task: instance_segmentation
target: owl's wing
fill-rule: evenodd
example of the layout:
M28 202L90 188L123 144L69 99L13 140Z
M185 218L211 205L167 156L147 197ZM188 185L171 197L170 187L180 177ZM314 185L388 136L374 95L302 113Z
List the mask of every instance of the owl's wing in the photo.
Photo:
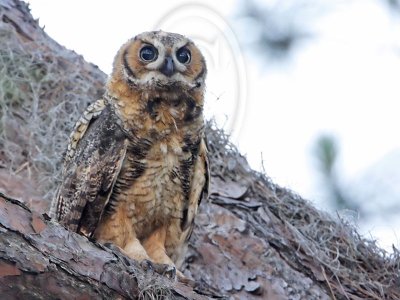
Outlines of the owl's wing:
M114 185L126 153L126 137L121 128L117 125L118 121L108 105L100 100L86 110L83 116L78 122L71 136L65 160L62 182L59 187L50 212L51 217L72 231L80 232L91 237L99 221L109 200Z
M198 207L202 199L206 199L208 197L209 185L209 178L210 174L209 165L206 142L204 138L200 140L199 152L196 161L194 165L193 175L188 204L187 209L184 210L184 214L187 213L183 217L184 223L183 221L182 226L183 235L185 240L189 239L194 225L194 219L197 213Z

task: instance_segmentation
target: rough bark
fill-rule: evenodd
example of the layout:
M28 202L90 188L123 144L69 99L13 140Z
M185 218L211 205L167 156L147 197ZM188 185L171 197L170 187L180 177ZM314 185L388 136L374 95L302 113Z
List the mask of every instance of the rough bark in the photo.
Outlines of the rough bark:
M45 219L45 217L33 212L21 202L0 194L0 296L4 299L126 299L138 298L150 299L164 296L178 299L206 299L195 294L192 289L182 284L167 279L153 272L144 272L136 262L127 258L116 250L111 250L88 240L84 237L68 231L59 225Z
M210 123L207 128L212 172L210 199L201 205L182 272L197 283L195 288L171 281L153 272L144 272L137 263L114 251L67 230L41 216L48 208L47 192L37 188L44 174L25 154L11 160L10 152L0 151L0 189L9 196L0 193L0 294L2 299L119 299L145 297L196 299L215 297L245 299L400 299L400 260L397 248L391 256L375 246L374 242L361 238L353 228L330 216L317 210L299 196L270 182L266 176L252 171L245 160L229 142L226 136ZM81 92L92 102L101 93L105 75L98 68L83 61L81 57L67 50L48 37L32 18L25 4L16 0L0 0L0 30L9 31L21 49L33 49L44 54L35 58L35 64L52 62L66 74L74 71L77 76L46 86L43 92L47 101L41 109L46 113L64 97L76 97ZM17 145L24 149L30 136L21 127L15 127ZM9 195L16 197L26 204L11 199ZM78 89L83 83L87 85L82 91ZM68 134L68 126L61 129ZM61 93L54 98L55 91Z

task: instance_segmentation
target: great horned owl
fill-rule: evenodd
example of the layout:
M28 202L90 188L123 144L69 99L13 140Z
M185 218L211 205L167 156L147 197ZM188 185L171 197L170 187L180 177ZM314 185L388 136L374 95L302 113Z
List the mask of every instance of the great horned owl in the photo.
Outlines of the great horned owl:
M107 83L104 98L90 105L76 125L70 139L65 160L61 184L53 201L50 214L57 221L71 230L92 237L101 242L110 242L118 246L129 256L140 261L145 260L172 266L179 265L183 250L192 230L194 218L201 199L207 190L208 180L208 168L207 151L204 136L204 125L203 112L206 66L204 57L192 41L179 34L157 31L143 33L130 40L121 47L114 60L112 73Z

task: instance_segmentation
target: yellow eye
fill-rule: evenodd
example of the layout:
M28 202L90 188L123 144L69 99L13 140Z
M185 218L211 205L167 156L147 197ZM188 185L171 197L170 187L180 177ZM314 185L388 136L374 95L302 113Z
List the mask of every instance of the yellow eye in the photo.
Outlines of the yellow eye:
M177 59L180 63L184 64L188 64L190 62L191 58L191 54L188 48L184 47L183 47L179 49L178 50L176 54Z
M149 45L145 45L140 51L140 57L143 61L148 62L153 61L157 58L158 54L158 53L157 49L153 46Z

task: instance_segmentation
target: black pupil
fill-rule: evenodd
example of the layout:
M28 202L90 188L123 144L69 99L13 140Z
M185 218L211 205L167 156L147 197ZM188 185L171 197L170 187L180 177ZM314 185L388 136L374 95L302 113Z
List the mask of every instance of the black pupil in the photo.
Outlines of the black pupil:
M177 58L180 63L187 63L189 62L191 58L189 50L185 48L180 48L182 49L179 49L177 54Z
M156 52L154 48L150 46L145 46L145 47L141 49L140 55L143 60L146 61L150 61L154 60L156 56Z

